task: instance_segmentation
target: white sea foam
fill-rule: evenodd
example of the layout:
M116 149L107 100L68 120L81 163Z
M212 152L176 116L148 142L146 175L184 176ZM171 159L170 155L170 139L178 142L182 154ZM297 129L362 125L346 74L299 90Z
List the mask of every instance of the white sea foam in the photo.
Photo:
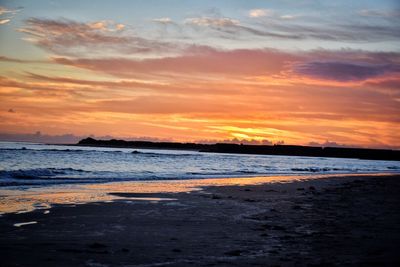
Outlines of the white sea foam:
M38 222L36 221L29 221L31 222L27 222L15 223L14 225L15 227L19 227L32 224L36 224Z

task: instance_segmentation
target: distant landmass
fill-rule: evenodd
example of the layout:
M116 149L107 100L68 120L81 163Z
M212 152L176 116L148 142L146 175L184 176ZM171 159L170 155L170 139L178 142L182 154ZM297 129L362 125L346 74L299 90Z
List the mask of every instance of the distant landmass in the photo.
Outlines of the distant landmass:
M79 141L77 145L84 146L111 147L125 148L162 149L193 150L201 152L227 153L248 154L273 155L298 156L321 157L354 158L376 160L400 160L400 151L396 150L380 149L349 148L329 147L300 146L294 145L254 145L232 144L223 143L209 144L186 143L172 142L131 141L113 139L107 140L98 140L89 137Z

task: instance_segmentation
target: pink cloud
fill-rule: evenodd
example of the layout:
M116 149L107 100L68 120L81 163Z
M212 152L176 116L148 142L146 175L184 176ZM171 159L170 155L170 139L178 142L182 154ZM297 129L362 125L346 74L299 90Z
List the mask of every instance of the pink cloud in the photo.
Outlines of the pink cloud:
M249 76L260 76L273 77L277 82L280 78L285 80L297 77L308 77L312 79L341 82L365 81L374 78L400 74L400 53L369 52L353 50L333 51L320 50L308 52L287 52L271 49L257 49L219 50L204 46L187 48L181 56L139 60L122 58L74 58L56 57L52 59L57 63L108 73L120 77L135 77L143 75L164 75L211 74L215 76L227 75L238 78Z
M180 56L141 60L118 58L91 59L85 58L70 59L66 58L53 58L56 63L75 66L88 69L110 73L119 76L129 76L141 73L157 73L161 72L168 73L211 73L217 75L223 74L240 75L251 75L276 74L283 69L287 62L299 59L299 56L271 49L257 50L250 50L244 49L240 50L226 51L203 47L199 48L194 47L186 50L185 54Z

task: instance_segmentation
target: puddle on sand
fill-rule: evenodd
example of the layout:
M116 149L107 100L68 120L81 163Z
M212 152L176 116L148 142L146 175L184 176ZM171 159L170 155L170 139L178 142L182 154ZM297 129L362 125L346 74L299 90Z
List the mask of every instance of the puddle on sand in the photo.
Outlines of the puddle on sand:
M0 189L0 214L11 213L21 213L41 209L48 209L55 204L60 204L72 206L74 205L93 202L111 202L117 200L158 201L174 201L175 199L160 197L162 198L145 198L145 194L177 193L197 191L204 187L211 186L236 186L253 185L267 183L284 183L302 180L330 177L357 176L365 176L365 174L327 174L325 175L282 176L256 177L199 179L181 180L157 181L135 181L93 184L79 185L61 185L31 188L27 190L22 190L15 188ZM372 176L382 175L384 174L369 174ZM131 197L122 195L128 193ZM119 192L120 196L114 194Z

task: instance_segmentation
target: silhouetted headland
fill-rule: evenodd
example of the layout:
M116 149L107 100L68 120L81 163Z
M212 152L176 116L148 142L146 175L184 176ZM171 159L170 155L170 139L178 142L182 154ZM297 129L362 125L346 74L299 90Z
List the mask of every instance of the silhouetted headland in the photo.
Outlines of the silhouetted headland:
M254 145L232 144L223 143L209 144L186 143L172 142L129 141L113 139L109 140L97 140L89 137L78 142L78 145L85 146L110 147L131 148L171 149L184 150L193 150L201 152L228 153L250 154L271 155L299 156L320 157L354 158L376 160L400 160L400 151L396 150L380 149L350 148L301 146L293 145Z

